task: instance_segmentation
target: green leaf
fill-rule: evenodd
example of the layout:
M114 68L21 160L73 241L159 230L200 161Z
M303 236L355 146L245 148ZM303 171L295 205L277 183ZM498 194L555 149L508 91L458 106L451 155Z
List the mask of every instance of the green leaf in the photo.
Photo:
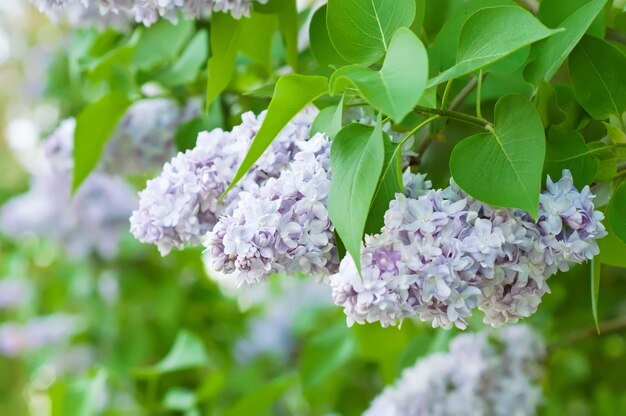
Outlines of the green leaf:
M163 405L166 409L170 410L183 411L193 409L196 403L196 396L195 392L189 389L182 388L178 387L175 387L167 391L163 400Z
M532 43L552 35L558 31L547 28L529 12L517 6L497 6L481 9L474 13L466 20L460 33L457 56L455 65L429 81L428 86L436 85L473 72L497 61Z
M206 61L208 54L208 33L204 30L196 33L183 52L174 64L165 71L156 76L155 80L159 82L164 86L171 87L188 84L192 82L196 79L201 67Z
M297 73L299 68L298 45L298 18L296 4L296 0L283 0L285 5L278 14L279 23L279 27L285 47L286 60L288 64Z
M333 74L330 80L330 91L332 95L352 86L356 87L365 100L377 109L391 116L393 120L399 123L413 108L419 101L424 91L428 75L428 59L426 51L422 43L413 32L405 28L399 28L389 43L389 49L381 70L377 71L357 65L342 67Z
M618 49L604 40L590 36L584 36L568 58L570 77L577 100L588 113L596 120L606 120L611 114L619 118L626 109L626 56Z
M626 182L623 182L614 192L609 205L607 213L611 227L617 237L624 242L626 242Z
M101 369L95 373L70 381L67 377L58 379L49 390L50 402L50 409L48 414L52 416L63 416L67 415L80 416L90 416L98 413L98 410L101 404L100 399L107 393L106 383L108 375L105 370Z
M540 2L540 6L538 11L537 16L547 27L558 27L560 23L564 21L567 17L590 1L588 0L549 0ZM603 18L603 14L599 14L587 30L586 34L591 34L597 36L604 36L604 27L605 23Z
M264 68L268 74L271 72L271 54L272 40L276 32L278 24L278 20L275 15L256 13L252 13L250 18L243 20L239 45L240 51Z
M329 36L338 53L349 62L360 64L371 64L381 59L388 49L391 38L399 27L409 27L414 20L416 9L414 0L328 0L327 23Z
M610 213L607 213L606 219L604 222L608 235L598 241L600 252L598 259L602 263L610 266L626 268L626 248L626 243L617 237L611 226L612 220Z
M384 216L389 207L389 202L395 198L395 193L403 193L402 172L402 155L400 143L393 142L385 133L383 138L384 146L384 158L383 167L377 187L373 197L365 228L367 234L378 234L384 224Z
M108 140L116 129L119 122L132 102L121 92L111 92L83 109L77 117L74 138L74 148L73 152L74 162L73 181L72 188L74 192L78 188L96 166Z
M531 84L537 86L542 80L549 81L554 75L596 17L605 5L607 0L593 0L578 9L562 22L559 27L566 30L556 34L542 42L533 46L531 53L535 59L529 63L525 70L525 77Z
M616 127L609 123L603 122L606 128L607 132L607 136L610 142L614 144L626 144L626 132Z
M578 132L574 130L568 130L554 127L549 130L546 151L546 159L544 169L544 174L550 175L552 179L557 179L561 177L563 169L569 169L574 179L575 186L579 189L593 182L597 172L599 165L597 158L593 156L593 151L586 146L583 136Z
M328 209L330 217L347 250L354 260L358 270L360 271L360 254L361 244L371 203L375 193L384 162L384 146L382 132L380 126L374 127L356 123L352 123L342 129L333 140L331 148L331 166L333 174L328 199Z
M533 105L523 96L512 94L501 97L495 108L495 128L493 132L481 133L462 140L453 150L450 161L450 168L452 175L460 187L473 197L486 203L501 207L522 209L530 212L533 217L537 215L543 163L545 156L545 139L543 126L539 115Z
M323 133L332 140L341 129L342 128L343 98L340 103L340 104L322 109L312 124L310 134L312 136L317 133Z
M228 86L234 74L239 40L243 21L235 19L229 14L223 13L214 13L211 19L211 30L210 34L211 50L211 56L208 61L207 68L208 68L207 99L206 104L207 110L212 103Z
M274 414L272 411L279 400L289 388L297 384L297 378L294 376L283 376L256 388L252 391L245 394L243 398L238 401L232 406L219 413L220 415L225 416L264 415Z
M266 116L261 127L257 133L248 152L241 164L233 180L225 192L224 195L233 188L254 164L284 127L296 114L313 101L328 91L328 81L325 77L317 76L307 76L295 74L289 74L281 77L276 84L273 97L269 105Z
M314 57L319 64L324 66L333 65L344 65L348 63L336 50L330 39L326 22L327 5L324 5L317 10L316 10L312 18L309 28L310 49Z
M599 292L601 275L601 263L598 258L593 258L591 261L591 295L592 313L593 317L598 333L600 333L599 325L598 320L598 313L597 308Z
M535 97L535 102L542 119L544 127L548 127L552 125L560 124L566 120L567 115L560 107L558 101L558 96L553 86L549 83L542 81Z
M110 86L118 71L122 70L130 74L131 70L129 67L137 46L139 39L139 32L135 32L127 42L111 50L98 59L89 64L89 80L95 83L102 81L107 82Z
M190 332L182 329L177 336L174 345L165 358L153 367L156 373L160 374L172 372L185 369L196 368L208 365L210 362L203 343L197 336Z
M143 29L134 52L132 59L133 65L141 69L147 69L159 64L172 61L176 58L183 47L194 31L194 22L190 20L181 19L178 24L174 24L165 19L159 19L156 23L148 28Z

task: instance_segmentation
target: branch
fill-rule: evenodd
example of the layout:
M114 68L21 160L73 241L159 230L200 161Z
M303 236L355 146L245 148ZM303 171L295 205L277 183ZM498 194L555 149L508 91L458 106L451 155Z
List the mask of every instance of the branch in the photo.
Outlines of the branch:
M569 334L548 347L550 353L561 348L577 343L586 339L613 332L622 330L626 330L626 316L623 316L600 324L598 332L595 326Z
M539 10L540 4L537 0L517 0L518 3L525 8L535 15L537 14Z
M442 117L474 125L482 128L490 132L493 127L491 123L485 120L459 112L450 110L436 109L427 107L419 106L414 107L414 112L425 115L438 115Z

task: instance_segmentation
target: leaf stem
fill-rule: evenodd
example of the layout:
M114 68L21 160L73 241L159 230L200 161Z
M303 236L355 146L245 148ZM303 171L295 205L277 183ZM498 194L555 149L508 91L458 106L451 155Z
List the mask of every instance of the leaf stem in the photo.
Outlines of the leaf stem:
M408 132L399 142L399 147L400 147L414 134L423 127L433 121L439 118L441 116L437 115L433 115L420 123Z
M477 78L476 101L476 115L479 119L483 119L481 111L481 92L482 86L483 72L480 68L479 73L479 74Z
M459 112L450 110L436 109L420 106L414 106L414 112L425 115L438 115L442 117L474 125L482 128L488 131L492 131L493 125L489 122L485 120Z
M440 105L441 110L446 108L446 104L449 93L450 92L453 81L453 78L446 83L446 84L442 98Z

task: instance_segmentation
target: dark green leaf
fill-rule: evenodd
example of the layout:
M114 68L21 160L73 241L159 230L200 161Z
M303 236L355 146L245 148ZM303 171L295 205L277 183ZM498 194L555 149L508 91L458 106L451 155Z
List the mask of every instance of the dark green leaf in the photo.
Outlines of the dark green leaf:
M529 12L517 6L497 6L481 9L474 13L466 20L460 33L456 62L454 66L429 81L427 86L432 86L468 74L499 60L532 43L552 35L558 31L547 28Z
M545 139L543 126L539 115L533 105L523 96L513 94L502 97L497 103L495 109L495 128L493 132L481 133L462 140L453 150L450 161L450 168L452 175L461 188L475 198L489 204L502 207L523 209L531 213L534 218L537 214L543 164L545 156Z
M384 148L382 132L380 126L374 127L356 123L352 123L342 129L337 135L333 141L331 149L331 164L333 175L328 198L328 209L330 217L347 250L354 260L358 270L360 271L360 250L366 222L373 197L375 193L384 161Z
M207 98L206 105L207 109L212 103L228 86L234 74L239 40L242 26L242 20L234 19L230 14L222 13L216 13L212 15L210 39L211 45L211 56L208 61L207 67L208 71Z
M277 29L278 21L275 15L256 13L252 13L251 17L243 20L243 25L239 43L240 51L260 65L269 73L271 72L271 51L272 41Z
M219 413L220 415L225 416L264 415L276 414L273 411L274 407L283 394L291 387L297 384L297 379L293 376L283 376L263 385L259 386L252 391L248 393L231 407Z
M604 222L608 233L605 237L599 240L600 253L598 259L602 263L610 266L626 268L626 243L617 237L611 226L612 220L610 213L607 213L607 216Z
M568 58L570 77L577 100L588 113L596 120L606 120L611 114L619 118L626 109L626 56L618 49L604 40L590 36L584 36Z
M424 46L414 33L405 28L399 28L389 43L389 49L381 70L377 71L357 65L342 67L333 74L330 80L330 90L333 95L353 85L372 106L386 114L390 115L394 121L399 123L413 108L419 101L424 91L428 75L428 58Z
M546 151L546 159L544 169L544 173L551 176L552 179L556 180L561 177L563 169L569 169L574 179L575 186L579 189L593 181L597 172L599 164L597 158L593 156L594 152L586 146L585 141L581 134L574 130L567 130L553 127L549 130Z
M593 0L578 9L558 26L566 30L556 34L542 42L534 45L532 51L534 58L525 69L525 77L532 84L536 86L543 80L549 81L554 75L604 6L607 0Z
M626 242L626 182L623 182L614 192L609 205L607 213L611 227L616 236L624 242Z
M124 94L117 92L111 92L83 109L76 119L76 127L74 137L74 148L73 152L74 162L73 183L72 188L74 192L78 188L96 166L108 140L116 129L119 122L132 102Z
M308 76L293 74L281 76L276 85L274 95L269 105L266 116L261 127L254 139L250 148L238 170L233 180L224 194L225 195L247 172L254 164L284 127L296 114L313 101L328 91L328 81L325 77L317 76Z
M189 84L195 80L208 55L208 33L203 30L196 33L176 62L164 72L155 77L156 80L165 86L171 87L179 85Z
M566 120L567 116L565 112L560 107L558 103L558 96L553 86L549 83L543 81L540 85L535 100L537 109L542 119L544 127L548 127L551 125L559 124Z
M165 19L159 19L156 23L148 28L143 29L132 58L132 63L138 68L143 69L147 69L161 63L173 61L178 55L180 51L191 36L194 30L194 22L190 20L181 19L178 24L174 24Z
M309 29L310 47L314 57L320 65L344 65L348 63L336 50L329 37L326 21L327 5L324 5L315 12L312 18Z
M416 10L414 0L329 0L327 14L327 25L330 38L338 53L349 62L360 64L371 64L381 59L388 49L391 38L398 28L410 26L414 19Z
M403 193L402 173L401 170L402 164L401 162L402 158L401 147L398 143L392 142L390 138L385 134L383 138L385 156L380 179L373 197L365 228L367 234L378 234L384 224L384 216L389 207L390 201L394 199L396 193Z

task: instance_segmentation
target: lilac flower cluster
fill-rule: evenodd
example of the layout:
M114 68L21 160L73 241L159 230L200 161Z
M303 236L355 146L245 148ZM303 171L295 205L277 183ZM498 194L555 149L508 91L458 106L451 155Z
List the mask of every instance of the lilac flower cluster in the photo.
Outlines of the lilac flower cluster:
M538 383L543 373L541 362L546 352L545 344L539 334L525 326L518 325L505 328L494 337L485 332L460 335L453 339L448 353L435 353L419 361L412 367L406 369L394 385L386 388L371 404L364 416L407 416L486 415L503 416L513 414L521 416L535 415L542 400L542 390Z
M41 11L50 15L53 19L58 20L65 14L82 17L92 23L98 24L100 20L110 23L115 23L119 20L135 21L148 26L156 22L160 16L172 21L176 21L180 11L187 19L196 19L208 17L213 12L226 12L238 19L244 16L249 16L254 2L265 4L269 0L30 0ZM85 23L79 19L74 19L79 26Z
M0 325L0 354L7 356L15 356L31 352L39 349L64 343L68 341L75 334L81 330L80 322L76 317L68 315L57 314L32 319L23 324L8 322Z
M335 270L338 262L333 235L333 227L328 215L326 204L330 183L330 142L319 132L309 140L297 142L297 147L301 150L294 155L294 159L278 178L270 178L264 185L241 192L238 203L231 214L223 216L207 235L204 243L212 261L211 265L216 271L234 274L238 284L251 284L263 281L270 275L276 273L302 273L322 277L326 277Z
M450 328L454 325L462 329L467 326L467 319L477 307L485 313L484 322L495 326L517 321L534 313L545 293L549 292L546 280L559 270L566 271L570 266L593 258L599 251L596 240L607 234L602 224L603 213L594 210L593 197L587 186L580 193L575 189L570 171L563 171L563 178L554 184L548 177L547 190L541 194L538 220L534 221L529 214L518 210L498 209L485 205L463 193L454 183L446 190L432 190L416 199L397 194L385 216L385 225L379 235L367 236L361 254L362 277L358 273L350 255L342 261L338 272L330 278L335 303L343 307L349 324L379 321L382 326L394 325L406 318L418 317L436 327Z
M0 280L0 310L7 309L13 309L26 304L30 299L32 295L32 287L29 281L24 278L5 278Z
M316 114L314 108L307 108L293 119L281 132L269 148L245 177L223 202L217 202L233 178L262 123L266 113L261 113L258 117L251 113L242 114L242 123L229 132L217 129L199 134L195 147L176 156L164 166L161 175L149 181L140 195L140 205L131 218L131 232L140 241L157 245L162 255L166 255L174 248L183 248L189 245L199 245L205 233L212 229L220 215L231 213L241 190L250 190L269 179L278 177L281 171L292 159L299 147L295 144L308 138L311 125Z

